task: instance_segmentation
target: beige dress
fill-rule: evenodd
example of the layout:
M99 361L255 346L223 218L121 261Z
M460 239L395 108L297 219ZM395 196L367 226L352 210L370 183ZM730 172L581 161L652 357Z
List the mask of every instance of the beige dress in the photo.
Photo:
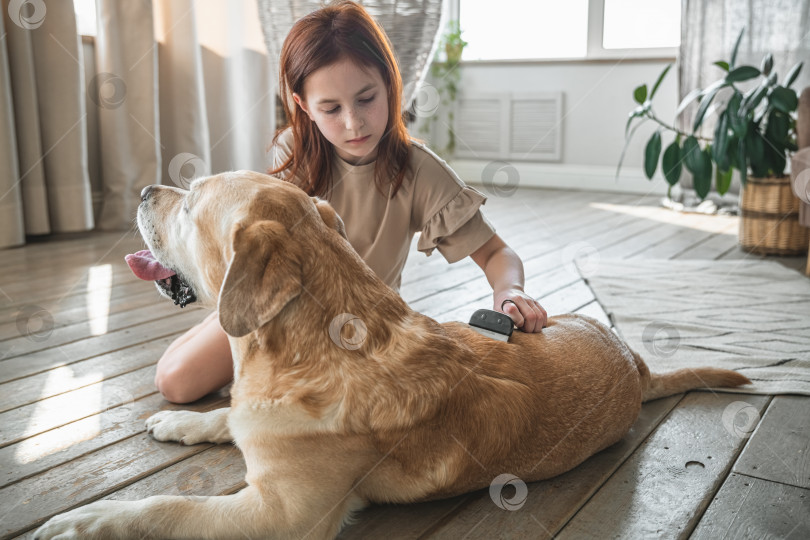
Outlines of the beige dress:
M417 245L418 250L429 256L436 248L450 264L473 253L495 234L495 230L479 211L487 198L477 190L466 185L445 162L422 144L411 141L408 167L401 187L393 198L382 196L374 181L374 162L358 166L351 165L333 153L333 180L331 192L325 197L344 221L349 242L376 274L395 290L399 290L402 269L405 265L411 241L415 233L421 233ZM280 166L291 153L292 135L289 130L280 136L273 151L274 166Z

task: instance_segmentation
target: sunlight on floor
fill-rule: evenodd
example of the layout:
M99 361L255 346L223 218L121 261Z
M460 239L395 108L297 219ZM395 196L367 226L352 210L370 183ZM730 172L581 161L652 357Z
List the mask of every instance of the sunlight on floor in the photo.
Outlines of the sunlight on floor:
M102 384L91 384L78 391L55 396L67 388L76 388L99 379L99 373L91 373L79 378L74 378L73 371L68 365L49 371L47 380L40 394L44 399L36 403L34 410L29 419L23 436L27 438L18 444L15 454L15 461L20 464L30 463L46 456L63 450L77 443L97 436L101 432L100 418L97 414L70 424L67 430L63 427L36 435L52 425L60 425L73 418L84 416L87 411L98 410L102 399Z
M687 228L720 234L738 235L738 216L712 215L693 213L680 213L656 206L642 205L626 205L594 202L589 204L591 208L650 220L662 223L671 224Z
M112 264L89 267L87 284L86 303L91 335L100 335L107 334L112 282Z

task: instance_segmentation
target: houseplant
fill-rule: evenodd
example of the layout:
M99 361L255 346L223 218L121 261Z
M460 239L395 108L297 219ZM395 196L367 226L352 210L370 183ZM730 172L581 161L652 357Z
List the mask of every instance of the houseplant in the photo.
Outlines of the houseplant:
M740 242L745 249L766 253L802 252L807 246L807 230L784 218L797 211L798 200L793 197L785 170L789 155L797 150L795 129L798 98L792 87L804 63L796 64L781 81L773 68L773 56L767 53L759 67L737 64L735 60L744 31L740 31L729 61L713 62L724 73L723 77L705 88L690 91L679 105L672 125L665 123L654 113L652 101L660 85L672 66L666 66L649 92L646 84L636 87L633 96L638 105L629 115L625 131L625 145L617 171L618 175L627 146L640 125L651 120L659 126L645 145L644 168L646 176L652 180L660 160L664 176L670 188L679 182L683 166L692 173L697 196L705 200L714 182L717 193L725 194L730 187L733 169L739 171L742 186L741 199L742 216ZM698 105L689 133L676 127L678 117L695 101ZM715 124L712 138L700 134L704 123L710 116L714 116ZM663 132L672 132L676 138L662 151L662 136ZM744 82L752 86L745 91L738 86ZM786 223L781 232L775 223Z
M452 128L454 121L454 112L452 106L456 99L460 80L459 66L464 48L468 43L461 38L462 31L457 20L450 20L447 29L442 36L436 55L431 65L431 75L436 83L436 89L440 96L440 104L446 106L448 117L448 135L446 147L436 151L445 156L451 156L455 148L455 134ZM422 128L422 133L428 133L439 117L434 114L429 117L429 121Z

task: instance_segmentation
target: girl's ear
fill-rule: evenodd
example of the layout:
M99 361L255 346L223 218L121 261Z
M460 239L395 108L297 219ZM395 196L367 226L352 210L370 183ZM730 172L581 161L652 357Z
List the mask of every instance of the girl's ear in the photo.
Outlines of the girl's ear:
M305 100L299 94L295 93L293 93L293 98L297 105L301 108L304 113L311 117L309 110L307 108Z

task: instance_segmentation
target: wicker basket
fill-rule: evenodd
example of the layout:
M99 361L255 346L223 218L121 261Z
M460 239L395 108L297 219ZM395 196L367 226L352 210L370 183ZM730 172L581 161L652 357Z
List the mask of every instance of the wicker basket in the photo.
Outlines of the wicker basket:
M805 255L810 238L810 229L800 225L798 220L799 200L792 192L789 176L761 178L749 177L741 193L740 207L741 211L739 241L742 248L747 251L760 254L789 255Z

